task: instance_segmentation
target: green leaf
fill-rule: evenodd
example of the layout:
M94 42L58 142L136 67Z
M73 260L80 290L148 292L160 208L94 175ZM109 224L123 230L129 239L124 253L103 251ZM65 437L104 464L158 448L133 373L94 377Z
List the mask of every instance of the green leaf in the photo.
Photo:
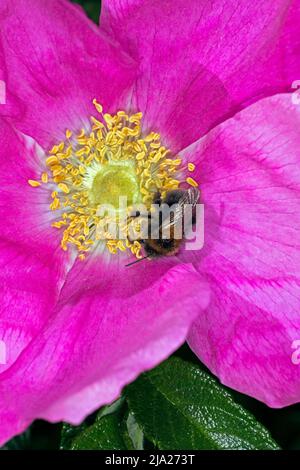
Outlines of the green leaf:
M229 392L212 377L197 366L176 357L172 357L157 368L143 375L134 383L127 387L125 392L130 410L145 434L146 438L153 442L160 449L166 450L209 449L278 449L277 445L268 432L252 415L233 400Z
M120 420L118 414L105 415L102 419L97 421L91 426L77 435L73 440L70 449L73 450L123 450L127 448L123 440L120 427L121 427Z
M78 436L82 433L89 427L87 425L84 421L80 426L73 426L66 423L63 423L63 425L61 433L61 438L60 449L64 450L68 450L72 448L73 442L76 438Z
M144 435L142 430L132 413L127 413L123 423L123 437L126 444L128 450L144 450Z
M29 428L27 431L26 431L22 434L12 439L8 442L7 442L5 446L1 447L0 450L25 450L30 448L30 443L31 433Z
M123 422L124 411L123 409L124 399L119 399L111 405L101 408L97 414L87 419L82 425L77 427L66 424L63 425L61 440L61 449L80 450L123 450L127 448L123 438L122 422ZM92 424L88 422L92 420Z

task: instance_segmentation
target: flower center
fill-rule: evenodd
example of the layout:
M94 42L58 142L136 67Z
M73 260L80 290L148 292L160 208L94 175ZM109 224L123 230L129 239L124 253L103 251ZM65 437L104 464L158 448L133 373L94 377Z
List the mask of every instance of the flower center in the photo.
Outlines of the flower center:
M112 162L105 165L102 165L93 179L89 196L92 203L98 206L100 205L109 204L113 206L117 209L119 206L120 197L127 197L127 205L131 206L140 202L141 202L138 180L132 165L128 164L119 164Z
M95 107L100 116L96 118L91 116L91 127L89 131L82 129L78 134L67 130L65 140L52 148L45 162L46 167L39 181L33 180L28 181L33 188L45 184L49 188L50 210L57 212L57 218L51 225L62 232L61 246L64 251L72 244L78 250L80 259L84 259L87 253L103 242L111 254L129 249L137 258L141 257L140 251L142 247L139 241L131 241L128 234L129 215L136 204L142 203L149 209L155 195L158 191L163 199L170 190L177 189L181 183L180 178L183 169L181 159L173 156L161 143L159 134L153 132L143 137L141 128L142 112L128 116L124 111L119 111L115 115L103 114L101 105L94 99ZM112 206L115 210L119 236L113 236L110 229L111 215L98 210L107 205ZM193 178L188 177L184 180L188 185L199 186ZM120 207L120 197L126 197L126 209ZM195 166L189 162L186 170L192 172ZM124 224L124 209L127 217Z

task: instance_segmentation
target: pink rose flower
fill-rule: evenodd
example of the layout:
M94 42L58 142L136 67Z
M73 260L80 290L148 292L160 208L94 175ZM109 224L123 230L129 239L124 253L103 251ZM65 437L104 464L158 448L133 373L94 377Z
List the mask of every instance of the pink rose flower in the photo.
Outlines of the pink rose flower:
M0 443L23 431L36 418L79 424L89 413L117 398L125 385L166 358L188 338L191 348L223 383L278 408L300 400L300 369L291 361L291 343L300 336L299 274L300 180L298 169L300 149L300 107L293 104L290 92L292 82L300 77L299 3L295 1L201 0L112 0L103 2L100 29L93 25L77 6L61 0L2 0L0 4L0 79L6 82L6 104L0 104L0 150L1 280L2 292L0 336L7 360L0 364ZM126 262L143 252L139 244L116 244L107 237L106 244L98 243L93 229L97 204L124 190L129 197L147 201L154 189L165 191L179 185L199 185L205 209L205 246L200 252L183 250L176 256L143 262L125 269ZM151 166L157 155L158 179Z

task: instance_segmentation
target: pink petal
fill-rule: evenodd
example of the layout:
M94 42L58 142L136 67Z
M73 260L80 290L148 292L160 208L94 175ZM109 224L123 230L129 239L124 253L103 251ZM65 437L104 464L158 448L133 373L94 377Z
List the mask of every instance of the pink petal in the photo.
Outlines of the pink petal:
M14 124L22 131L35 138L45 149L64 138L65 129L77 130L84 127L91 113L96 113L91 101L96 98L104 105L106 110L113 111L119 101L132 82L135 67L132 60L109 42L79 8L64 0L2 0L0 7L0 34L7 72L7 106L0 106L0 114L8 116L14 113Z
M77 424L89 413L118 397L123 386L134 380L139 373L152 367L164 359L184 342L190 325L200 311L207 306L208 300L207 288L200 276L191 265L172 266L151 263L147 267L135 269L125 268L122 263L119 268L117 263L105 264L100 257L85 264L81 263L81 283L74 284L74 278L78 281L79 263L75 267L74 276L70 275L62 292L56 311L47 325L10 369L0 377L0 417L2 425L0 431L0 442L4 442L13 435L22 431L34 418L43 418L52 421L62 420ZM148 284L137 280L149 275Z
M291 88L291 80L298 79L300 72L299 36L298 29L300 14L299 2L295 0L293 10L288 10L292 2L285 0L248 1L218 0L211 2L196 0L125 0L111 0L103 2L101 17L101 28L107 32L141 64L131 106L144 112L148 129L160 131L167 143L175 152L192 143L219 122L243 107L244 102ZM286 23L287 13L290 19Z
M51 212L49 208L51 201L51 191L42 187L34 188L28 184L28 180L40 179L40 175L45 167L45 155L38 146L22 136L15 133L10 126L0 119L0 139L1 143L0 154L0 227L2 239L14 243L23 249L34 254L45 264L51 263L54 270L62 273L68 258L59 247L61 235L50 224L56 219L57 215Z
M1 346L5 348L5 357L0 359L0 373L9 368L16 360L21 353L40 331L49 317L58 298L60 284L65 274L67 257L63 255L62 250L57 250L59 243L57 236L51 225L51 219L45 220L48 209L45 198L45 193L29 186L27 178L35 174L38 164L38 158L33 149L27 148L24 141L7 125L0 120L0 230L1 234L0 249L0 283L1 289L0 324L0 336Z
M1 345L5 350L4 359L0 358L0 374L11 367L21 353L38 334L50 315L58 297L58 288L57 284L58 278L50 263L46 264L35 254L13 244L2 240L0 244L0 291L1 295L0 316L0 337Z
M300 255L299 231L300 227L300 107L293 105L291 95L283 94L259 101L215 129L184 152L184 158L197 160L197 178L201 183L202 195L206 213L205 228L205 244L202 252L185 254L184 260L195 259L199 272L205 273L213 291L212 302L206 312L198 317L189 336L189 343L201 360L227 385L275 407L285 406L300 401L300 366L292 363L293 341L300 339L300 281L299 277Z

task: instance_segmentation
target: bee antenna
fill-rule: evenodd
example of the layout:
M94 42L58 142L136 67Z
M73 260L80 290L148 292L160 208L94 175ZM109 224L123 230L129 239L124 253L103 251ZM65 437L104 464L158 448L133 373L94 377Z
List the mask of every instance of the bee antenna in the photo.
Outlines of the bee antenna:
M124 266L127 267L131 266L146 259L150 257L150 255L146 255L148 256L145 256L142 258L132 262Z

